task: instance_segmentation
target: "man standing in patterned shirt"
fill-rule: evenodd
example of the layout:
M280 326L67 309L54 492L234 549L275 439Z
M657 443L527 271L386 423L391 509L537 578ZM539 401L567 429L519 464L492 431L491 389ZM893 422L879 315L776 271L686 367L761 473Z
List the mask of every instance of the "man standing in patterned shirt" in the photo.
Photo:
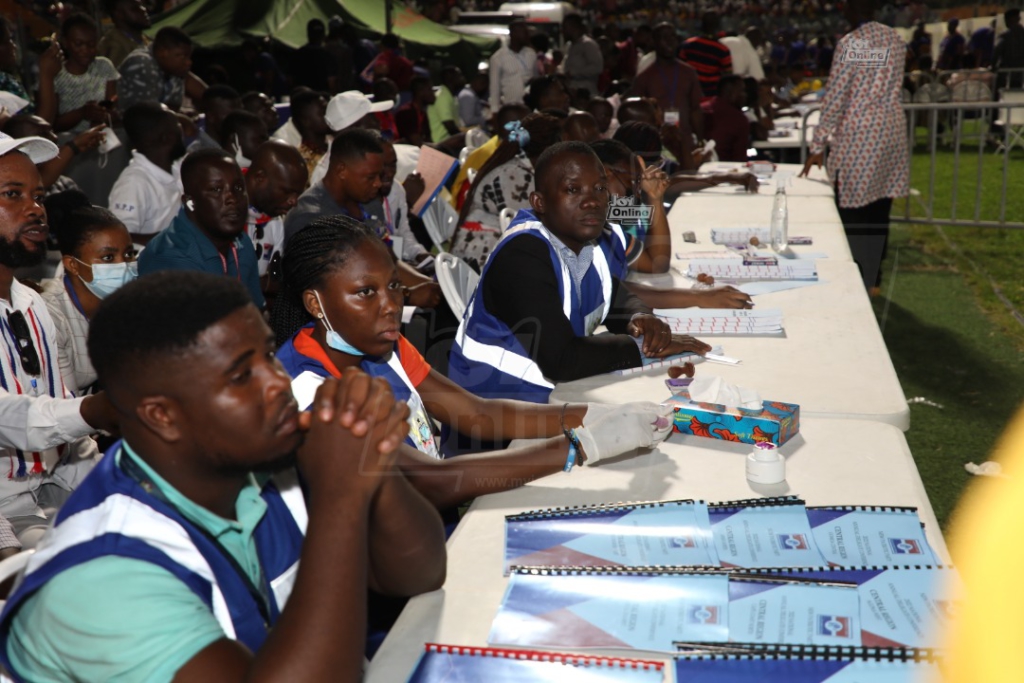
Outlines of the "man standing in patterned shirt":
M815 131L810 154L800 175L805 176L813 164L822 167L825 147L829 147L828 172L835 187L836 201L854 260L859 264L866 288L872 289L880 284L880 267L888 240L889 218L893 198L909 194L909 157L905 115L900 102L906 46L895 30L872 20L876 0L851 0L846 7L846 16L852 28L837 44L826 94L822 102L820 122Z

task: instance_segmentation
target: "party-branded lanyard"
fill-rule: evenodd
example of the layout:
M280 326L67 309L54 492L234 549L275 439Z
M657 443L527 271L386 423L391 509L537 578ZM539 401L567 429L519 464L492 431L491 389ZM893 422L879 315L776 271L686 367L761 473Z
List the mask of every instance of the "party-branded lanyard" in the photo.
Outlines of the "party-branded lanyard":
M87 317L79 298L72 285L69 275L65 272L64 279L64 285L76 309L85 317Z
M664 86L669 92L669 96L668 101L671 107L677 107L676 100L676 94L678 86L680 69L674 68L674 78L671 87L668 86L669 79L663 68L659 68ZM669 68L678 66L673 62ZM659 65L659 67L663 67L665 65Z
M387 197L383 197L383 203L385 218L386 227L389 234L394 234L394 226L392 222L392 214L391 214L389 201Z
M244 583L248 591L256 604L266 626L269 631L270 619L270 593L261 567L259 584L254 582L235 557L219 542L215 536L197 522L191 525L196 529L217 549L233 568ZM119 464L124 472L133 479L151 496L180 514L182 513L167 497L159 487L154 484L137 463L122 450Z
M236 279L241 282L240 268L237 248L233 243L230 248L236 268ZM222 263L224 275L229 275L228 267L228 263L225 256L218 251L218 255Z

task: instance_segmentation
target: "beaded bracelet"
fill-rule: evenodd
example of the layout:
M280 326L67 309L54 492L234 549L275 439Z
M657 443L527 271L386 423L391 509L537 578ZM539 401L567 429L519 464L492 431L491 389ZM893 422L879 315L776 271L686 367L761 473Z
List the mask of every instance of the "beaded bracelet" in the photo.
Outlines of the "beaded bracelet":
M566 430L566 436L569 441L568 455L563 470L565 472L569 472L577 463L579 442L574 430Z

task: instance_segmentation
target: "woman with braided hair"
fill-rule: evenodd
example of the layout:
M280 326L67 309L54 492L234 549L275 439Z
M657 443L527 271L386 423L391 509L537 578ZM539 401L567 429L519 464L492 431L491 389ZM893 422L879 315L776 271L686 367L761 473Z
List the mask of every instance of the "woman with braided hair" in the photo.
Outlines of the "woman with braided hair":
M388 381L396 397L409 403L411 432L397 462L414 486L440 509L449 508L477 496L509 489L585 462L589 466L602 459L659 443L672 429L665 410L652 403L634 403L617 406L594 404L541 405L511 400L488 400L475 396L432 369L400 332L402 304L401 287L393 260L375 232L344 215L320 218L292 237L283 261L283 285L271 319L280 346L278 357L290 375L300 407L308 408L314 389L325 377L340 377L348 368L359 367L370 375ZM434 420L455 431L481 440L542 439L526 447L443 459L433 436Z
M512 122L508 137L480 169L464 200L460 214L458 226L451 242L451 252L482 269L487 257L500 238L500 212L507 207L514 212L530 208L529 197L534 188L533 164L545 149L560 141L563 122L558 118L542 113L531 113L518 122Z

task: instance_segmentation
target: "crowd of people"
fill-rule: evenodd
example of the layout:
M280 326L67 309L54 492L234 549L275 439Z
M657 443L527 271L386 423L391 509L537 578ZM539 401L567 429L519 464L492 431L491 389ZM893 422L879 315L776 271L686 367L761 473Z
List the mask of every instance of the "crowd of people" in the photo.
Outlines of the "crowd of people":
M309 21L307 44L283 61L257 40L242 45L238 73L210 64L197 76L191 36L174 26L147 33L151 21L142 0L108 0L106 28L81 12L68 14L39 56L35 87L24 87L11 24L0 19L0 89L7 93L0 123L0 414L0 557L38 547L0 618L0 661L18 680L238 680L259 676L295 680L355 680L402 598L438 588L444 581L444 538L458 521L458 506L474 497L655 445L672 430L664 408L650 403L548 405L553 384L709 349L708 343L672 332L652 308L750 308L750 297L731 287L656 289L627 281L629 272L666 273L674 252L664 201L725 182L756 193L758 180L744 170L701 173L707 160L742 162L817 77L832 76L809 163L820 163L826 144L843 221L876 227L887 220L889 201L906 190L905 142L897 117L904 60L873 73L831 67L845 39L823 33L810 45L759 20L738 27L735 15L759 16L754 1L725 16L695 1L672 6L695 23L684 41L675 24L660 20L626 29L592 23L629 3L587 6L563 22L564 50L520 20L480 73L413 62L393 34L369 41L340 19ZM429 189L414 168L426 146L462 161L435 201L458 218L446 246L482 276L463 319L455 319L433 274L436 245L416 205ZM850 0L845 17L855 33L904 54L893 30L873 21L870 0ZM870 97L872 82L897 93L852 123L839 105ZM611 198L650 208L648 219L619 223L608 218ZM835 14L827 4L803 1L771 16ZM41 283L23 275L49 256L53 269ZM1017 59L1016 44L999 37L995 59Z

